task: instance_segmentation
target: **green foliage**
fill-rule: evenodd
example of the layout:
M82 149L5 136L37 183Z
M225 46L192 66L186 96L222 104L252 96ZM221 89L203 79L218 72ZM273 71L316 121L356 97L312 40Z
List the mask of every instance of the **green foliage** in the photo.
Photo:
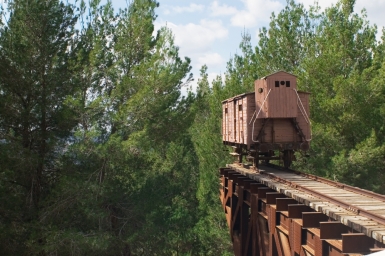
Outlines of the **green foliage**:
M382 154L384 88L383 79L384 41L376 42L375 36L377 31L376 26L370 25L366 18L365 9L359 15L353 12L355 1L341 1L322 12L317 4L313 6L307 11L302 4L297 4L293 1L287 1L287 6L277 14L272 14L269 27L260 29L258 44L253 52L246 34L241 44L243 56L235 56L229 63L222 91L233 91L221 99L252 90L254 79L279 70L284 70L297 75L299 89L311 92L312 141L309 158L297 153L297 160L294 164L294 168L324 176L351 184L379 191L379 182L366 178L370 175L381 177L381 163L375 160ZM369 174L364 170L366 162L374 171ZM349 171L353 164L361 166L353 171ZM369 164L372 158L375 167ZM360 158L360 154L365 155L366 159ZM349 178L349 173L357 178ZM365 177L365 181L361 181L359 177Z
M253 52L251 44L251 36L247 33L242 34L242 40L239 46L241 50L242 55L236 55L228 61L227 66L227 70L225 74L226 80L226 85L223 89L225 92L226 96L231 97L235 95L243 93L247 91L253 91L254 82L258 77L259 71L260 59Z
M222 212L222 208L218 196L219 183L218 182L218 169L230 161L227 153L222 143L220 131L221 131L221 118L222 114L221 101L227 97L224 94L221 78L219 77L214 81L212 87L209 86L207 71L207 66L201 68L201 77L198 82L198 96L194 107L197 114L194 123L190 129L192 136L196 153L199 160L199 177L197 181L198 187L197 196L199 204L199 220L195 228L198 237L200 242L200 254L213 255L219 255L225 252L231 248L228 238L226 222L223 214L218 214Z
M271 21L268 28L264 28L260 29L258 46L255 50L256 57L260 63L259 69L260 77L264 76L277 71L282 70L299 75L303 70L301 67L302 62L308 55L311 41L314 36L314 30L315 24L302 4L296 4L294 0L288 0L285 8L279 12L277 16L273 13L271 17Z
M3 255L231 255L231 246L222 207L218 198L218 168L232 161L221 141L222 100L254 89L254 80L277 70L284 70L298 75L299 87L311 92L311 112L313 137L309 159L299 153L295 168L329 177L336 180L380 192L384 190L385 178L383 174L385 100L385 55L384 34L380 43L375 41L376 27L367 23L365 11L360 14L352 13L355 1L343 0L320 13L317 4L307 12L302 5L289 0L286 7L276 15L272 13L270 27L260 29L258 45L253 49L250 34L244 33L240 46L241 54L236 54L228 61L224 79L220 75L210 83L206 66L202 67L197 92L181 97L180 89L192 80L190 58L180 58L171 31L165 27L154 33L155 10L159 3L152 0L135 0L124 10L114 11L111 2L101 6L101 0L81 1L76 7L57 0L41 1L15 1L8 2L8 9L0 11L10 20L1 20L0 27L0 246Z
M64 103L67 96L76 90L76 85L72 82L73 74L69 65L71 56L67 49L72 46L72 38L77 17L74 14L71 6L53 0L44 2L38 1L10 1L7 10L9 17L8 22L1 27L0 36L0 136L2 151L2 158L0 162L2 192L1 197L1 202L7 202L9 193L14 195L11 205L4 205L6 210L4 214L8 220L1 225L5 234L3 246L5 254L21 254L34 247L34 243L27 242L30 237L35 237L38 244L40 240L41 232L38 221L41 204L53 186L59 170L58 162L63 149L65 139L76 124L73 112ZM13 246L20 241L24 241L18 246Z
M72 104L83 116L76 132L75 142L68 150L65 155L64 169L71 169L75 172L67 175L70 179L62 179L63 184L58 194L64 194L67 189L67 183L78 184L79 189L86 183L87 193L79 191L75 194L86 194L73 207L86 222L78 225L87 238L89 233L106 240L104 247L98 246L91 247L94 237L81 240L76 245L84 253L89 251L103 255L107 252L112 255L132 253L137 254L164 254L187 253L193 250L194 236L192 229L196 220L192 213L196 203L194 193L188 191L195 191L194 168L196 161L194 154L187 146L190 140L187 130L193 119L189 110L194 98L191 94L186 98L180 97L181 81L187 76L190 69L189 59L182 60L179 56L170 31L164 28L159 31L156 38L152 37L153 32L154 10L157 4L153 1L134 1L128 9L120 10L116 17L111 16L108 6L100 8L96 5L92 7L94 18L83 30L82 38L86 42L79 44L83 49L80 56L88 76L79 78L85 81L80 97L69 100L67 104ZM106 25L99 23L100 19L117 21L115 27L104 29ZM111 42L105 39L114 34L116 38ZM63 226L64 230L72 230L69 226ZM104 52L114 53L106 56Z
M379 143L376 135L373 131L368 138L356 146L356 148L348 152L342 151L333 158L333 163L338 172L334 174L336 180L341 180L349 184L353 184L362 188L374 191L380 193L384 191L385 178L384 171L384 165L385 145Z
M377 130L383 125L378 122L380 117L378 110L381 100L376 92L379 89L372 86L372 80L378 71L378 65L373 65L373 55L377 47L375 37L377 27L369 25L364 11L360 15L353 13L354 1L340 1L337 5L326 9L324 13L316 15L319 21L310 49L310 54L302 64L306 72L300 79L305 88L309 89L312 94L311 103L311 114L313 122L313 130L317 132L313 138L312 153L313 157L308 161L318 169L316 173L325 174L332 178L340 176L339 169L332 160L334 156L347 154L342 152L348 152L356 148L369 137L372 129ZM352 180L341 179L342 182L352 182Z
M193 254L199 248L194 227L198 217L196 196L197 160L188 130L194 119L192 108L195 96L180 97L182 83L191 81L189 58L181 59L169 29L163 28L153 37L156 1L132 1L129 7L115 14L110 2L102 6L98 0L79 3L79 13L74 14L74 6L51 0L46 3L14 1L9 4L10 22L1 28L1 55L0 106L1 156L0 189L3 199L0 215L5 221L0 224L2 233L0 242L3 253L11 255L36 254L82 255L155 254L161 255L180 254ZM77 18L80 25L80 30L73 29Z
M358 186L357 180L349 180L337 166L334 160L337 156L342 157L350 154L356 158L355 150L371 137L371 130L377 134L382 133L382 124L383 86L378 79L383 61L383 42L377 43L375 37L377 31L375 26L371 26L367 20L365 10L358 14L352 12L356 1L340 1L335 5L328 8L322 13L317 5L311 7L309 11L305 10L302 4L297 4L293 1L288 1L287 6L276 15L271 16L270 27L260 29L258 45L255 49L255 62L259 64L256 72L262 76L278 70L292 72L298 76L299 88L311 92L311 113L313 137L310 153L311 157L307 158L298 154L295 167L310 172L322 175L326 175L332 178L338 177L343 182L349 182ZM382 137L376 136L377 140Z

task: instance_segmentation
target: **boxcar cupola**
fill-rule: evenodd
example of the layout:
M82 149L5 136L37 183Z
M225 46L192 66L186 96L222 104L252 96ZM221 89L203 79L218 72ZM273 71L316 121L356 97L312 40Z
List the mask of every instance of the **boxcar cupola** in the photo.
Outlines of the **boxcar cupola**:
M297 117L297 95L295 90L297 90L296 78L297 77L289 73L283 71L279 71L256 81L255 83L256 99L256 106L260 109L258 118L293 118Z
M281 80L281 81L276 80L275 83L275 87L285 86L286 87L290 87L290 83L291 85L290 81Z

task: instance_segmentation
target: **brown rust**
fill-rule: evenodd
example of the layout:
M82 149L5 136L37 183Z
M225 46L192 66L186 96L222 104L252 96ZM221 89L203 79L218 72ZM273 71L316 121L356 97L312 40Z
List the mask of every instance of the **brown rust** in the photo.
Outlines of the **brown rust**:
M383 225L385 225L385 218L381 215L375 214L364 209L360 207L354 206L345 202L326 195L300 185L288 180L283 179L271 173L265 172L260 172L260 173L268 176L274 180L292 187L305 192L310 195L312 195L343 208L352 212L358 215L366 217ZM320 180L327 184L332 184L342 189L348 188L351 191L359 191L361 195L366 195L370 197L381 198L379 199L384 200L384 195L378 195L374 196L372 192L360 189L353 190L351 186L347 186L340 183L330 181L326 179L318 177L314 178L317 176L312 175L313 180Z
M291 195L297 194L301 191L308 195L309 191L301 190L305 183L304 178L297 179L298 184L289 180L290 177L285 174L280 175L274 175L274 171L266 169L266 171L258 173L250 169L228 166L234 169L224 168L220 169L221 176L221 198L230 230L231 238L233 242L235 255L265 255L269 256L278 255L323 255L328 256L352 254L360 255L385 249L385 244L381 237L381 242L377 241L373 232L373 238L366 233L360 233L359 229L355 230L339 222L322 212L317 212L308 205L301 204L293 198L289 198L283 186L296 188ZM359 219L366 219L351 212L352 222L356 224ZM371 226L373 231L378 230L381 234L381 226ZM311 186L318 187L312 178ZM322 209L327 210L326 204ZM323 202L317 200L314 202ZM242 173L243 177L238 174Z
M224 145L235 147L235 151L230 154L237 158L234 160L241 163L244 155L248 161L253 162L254 166L258 166L259 161L268 161L278 159L283 162L285 167L289 167L294 158L293 150L308 150L310 146L311 136L309 100L309 93L297 91L297 79L295 75L282 71L278 71L254 82L255 92L244 93L222 101L222 138ZM273 151L278 154L274 157Z

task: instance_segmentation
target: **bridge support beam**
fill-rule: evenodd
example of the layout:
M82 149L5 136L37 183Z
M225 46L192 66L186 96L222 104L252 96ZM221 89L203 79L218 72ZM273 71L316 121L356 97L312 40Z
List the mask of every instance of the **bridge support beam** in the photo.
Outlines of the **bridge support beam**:
M253 179L248 178L229 168L220 168L220 197L232 239L235 256L309 256L333 256L353 254L358 255L364 255L376 251L382 250L385 245L378 242L373 239L334 220L322 213L317 212L313 209Z

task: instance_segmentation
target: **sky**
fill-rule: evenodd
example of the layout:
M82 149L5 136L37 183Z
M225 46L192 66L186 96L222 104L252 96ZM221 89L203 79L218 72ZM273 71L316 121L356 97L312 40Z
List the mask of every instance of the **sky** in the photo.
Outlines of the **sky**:
M239 46L243 32L248 32L251 36L251 42L253 46L257 45L259 28L268 27L272 12L279 13L286 5L286 0L182 0L157 0L160 4L156 11L158 17L155 23L155 30L165 25L172 30L175 37L175 43L179 48L179 53L181 57L186 56L190 58L195 81L190 85L194 89L198 80L200 69L205 63L208 67L209 81L211 81L218 75L223 75L226 71L226 64L234 54L240 53ZM377 24L379 32L385 25L385 19L382 17L385 10L385 0L356 0L355 12L360 13L364 7L367 12L367 17L371 24ZM111 0L115 10L126 7L131 0ZM338 0L319 0L319 4L322 8L329 7L336 4ZM297 3L303 3L306 8L314 4L314 0L296 0ZM6 0L0 0L1 4ZM104 3L108 0L101 0Z
M208 66L209 82L218 75L223 75L226 71L226 64L234 54L240 53L239 46L242 35L245 31L251 35L251 41L253 46L257 45L259 28L268 26L272 12L277 13L286 6L286 0L195 0L191 1L183 0L158 0L160 5L156 12L158 16L154 27L168 26L173 32L175 37L175 43L179 48L180 56L188 56L191 60L192 70L195 81L190 85L194 88L199 77L199 69L205 64ZM385 24L385 19L382 17L385 10L385 0L356 0L355 11L360 13L363 8L366 8L368 19L371 24L377 24L379 32ZM320 0L319 4L322 8L329 7L336 4L338 0ZM114 8L123 8L127 6L126 1L122 0L112 0ZM314 0L297 0L296 2L304 4L307 8L314 4Z

